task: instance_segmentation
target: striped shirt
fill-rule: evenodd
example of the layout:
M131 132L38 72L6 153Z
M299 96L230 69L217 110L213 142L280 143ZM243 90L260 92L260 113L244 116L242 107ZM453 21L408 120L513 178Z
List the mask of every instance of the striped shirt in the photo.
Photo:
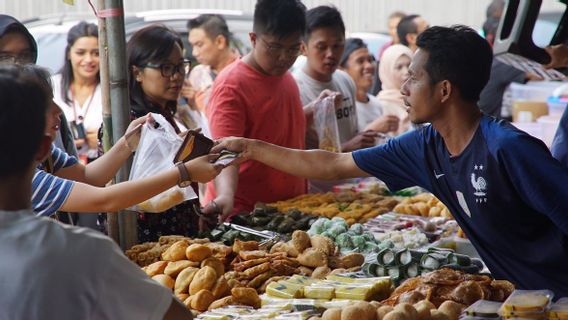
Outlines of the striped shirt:
M73 186L74 182L69 180L58 177L43 170L45 165L41 164L36 169L32 182L32 206L35 214L39 216L50 216L56 213L61 207L69 195ZM52 144L51 149L51 155L53 162L53 173L61 169L72 166L78 163L77 159L69 155Z

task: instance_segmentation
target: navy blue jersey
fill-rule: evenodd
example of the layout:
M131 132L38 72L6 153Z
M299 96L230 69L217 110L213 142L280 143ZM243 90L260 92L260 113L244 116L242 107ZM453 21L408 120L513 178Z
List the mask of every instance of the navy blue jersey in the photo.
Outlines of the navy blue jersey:
M553 158L544 143L502 121L484 115L471 142L459 156L451 157L440 134L430 126L403 135L384 145L354 152L353 157L357 165L366 172L382 180L393 190L418 185L430 191L444 202L475 247L495 278L511 280L520 289L551 289L559 296L568 296L568 170Z

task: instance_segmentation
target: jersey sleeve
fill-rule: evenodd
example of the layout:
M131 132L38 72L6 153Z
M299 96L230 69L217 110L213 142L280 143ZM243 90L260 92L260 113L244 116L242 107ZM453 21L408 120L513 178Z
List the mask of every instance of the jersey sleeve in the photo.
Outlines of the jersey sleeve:
M161 285L147 276L139 267L125 257L118 246L108 238L97 241L98 253L97 259L106 267L98 273L99 277L97 281L98 287L98 297L95 308L97 314L96 319L162 319L174 299L171 290Z
M546 215L561 229L568 235L568 200L568 189L565 185L568 181L568 168L554 159L543 142L526 134L522 133L501 143L499 149L494 151L501 167L507 172L513 186L519 194L520 198L534 209Z
M215 85L211 94L207 108L207 113L209 121L209 127L212 137L215 139L232 136L243 137L245 133L246 125L246 110L245 103L240 97L238 93L233 88L220 85Z
M52 175L40 169L36 169L32 182L32 206L36 215L41 216L51 216L59 210L70 194L73 186L75 182Z
M424 147L421 141L422 134L419 130L415 130L390 140L385 144L371 148L359 150L353 152L353 157L357 166L364 171L376 177L386 183L390 190L398 190L414 186L419 186L429 189L429 181L424 163Z
M568 167L568 108L566 108L563 113L561 118L551 147L552 155L566 167Z

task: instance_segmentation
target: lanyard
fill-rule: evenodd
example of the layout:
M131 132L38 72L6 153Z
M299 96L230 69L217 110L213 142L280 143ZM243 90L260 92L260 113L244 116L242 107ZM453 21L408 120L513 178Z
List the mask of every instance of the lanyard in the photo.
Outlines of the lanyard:
M83 116L78 116L77 113L75 99L73 91L73 86L71 83L70 90L71 98L73 106L72 105L73 109L74 119L76 123L79 123L84 121L87 115L88 111L90 107L96 91L96 85L87 102L87 105L83 114Z

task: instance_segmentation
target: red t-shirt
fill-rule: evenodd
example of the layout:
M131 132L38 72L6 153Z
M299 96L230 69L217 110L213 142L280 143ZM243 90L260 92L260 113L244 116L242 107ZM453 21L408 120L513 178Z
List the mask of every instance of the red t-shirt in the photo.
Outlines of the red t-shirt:
M206 110L212 137L218 139L223 137L234 136L257 139L285 147L304 150L305 132L305 118L297 84L289 72L282 76L270 76L264 75L242 61L237 60L222 71L215 80ZM235 196L233 213L250 212L256 202L271 202L288 199L307 192L305 179L289 175L255 161L248 161L240 165L238 187ZM205 199L205 204L216 197L213 183L208 183Z

